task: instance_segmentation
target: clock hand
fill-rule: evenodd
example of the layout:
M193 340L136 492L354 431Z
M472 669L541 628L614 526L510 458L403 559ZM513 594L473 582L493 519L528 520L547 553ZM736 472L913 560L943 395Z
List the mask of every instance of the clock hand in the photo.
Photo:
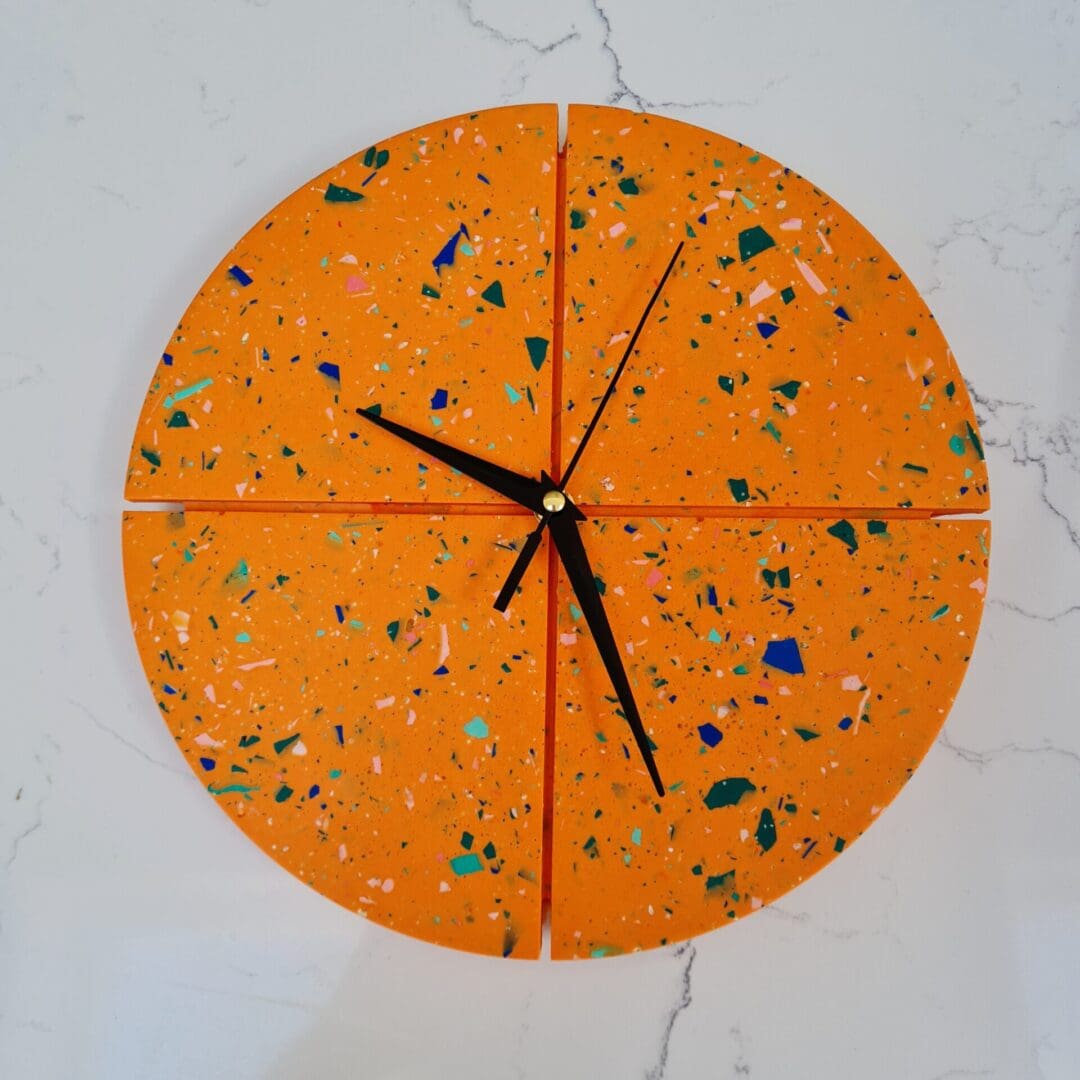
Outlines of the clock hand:
M665 792L640 715L633 697L629 683L574 515L554 511L550 516L549 525L553 540L622 708L657 793L661 798Z
M669 263L651 296L639 320L582 439L578 445L564 474L558 490L564 489L577 465L588 442L596 428L623 371L654 306L684 247L684 242L680 241ZM495 602L495 609L504 612L522 579L538 547L545 528L550 524L551 514L545 513L533 533L529 536Z
M549 519L545 513L535 529L529 534L516 559L494 603L495 610L505 612L512 598L540 544Z
M585 520L585 515L559 491L553 480L546 472L541 472L541 484L546 487L542 500L545 510L536 527L528 536L494 604L495 609L501 612L505 612L525 572L542 540L552 514L564 509L577 520Z
M591 420L586 431L562 477L561 483L564 488L576 467L610 399L613 395L618 381L623 371L654 306L660 295L684 247L684 241L680 241L675 250L669 263L651 296L638 322L619 363Z
M544 510L542 499L549 487L535 480L497 465L390 420L361 407L356 413L379 427L395 435L473 480L539 514Z

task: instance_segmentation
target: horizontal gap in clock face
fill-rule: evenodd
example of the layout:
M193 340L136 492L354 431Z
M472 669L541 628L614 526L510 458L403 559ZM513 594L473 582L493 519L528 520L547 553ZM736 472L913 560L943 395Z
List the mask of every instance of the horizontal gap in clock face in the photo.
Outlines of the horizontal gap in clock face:
M139 503L129 509L177 512L234 513L289 513L347 515L372 515L485 516L536 518L527 508L511 503L292 501L252 501L243 502L221 501L190 501L186 503ZM820 507L749 505L733 506L634 504L580 504L579 508L587 518L620 517L769 519L782 518L827 519L847 518L900 520L945 517L979 517L979 511L919 508L852 507L839 506Z

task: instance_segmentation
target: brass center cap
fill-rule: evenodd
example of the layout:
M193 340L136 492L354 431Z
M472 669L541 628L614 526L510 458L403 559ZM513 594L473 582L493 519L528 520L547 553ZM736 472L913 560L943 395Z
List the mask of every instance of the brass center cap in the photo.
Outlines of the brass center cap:
M546 512L554 514L560 512L565 508L567 501L566 497L561 491L553 490L544 494L542 498L542 504Z

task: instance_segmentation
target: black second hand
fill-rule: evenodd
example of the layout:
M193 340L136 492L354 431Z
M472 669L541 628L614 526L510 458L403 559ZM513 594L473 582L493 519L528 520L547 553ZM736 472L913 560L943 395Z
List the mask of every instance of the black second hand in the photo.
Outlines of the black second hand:
M620 361L608 384L595 413L559 482L560 489L564 489L576 467L590 438L594 432L624 370L631 354L655 304L683 249L685 241L680 241L659 282L649 300L636 326Z
M607 386L599 404L558 485L560 491L564 490L581 457L586 445L594 432L624 370L655 304L683 249L685 241L680 241L659 282L653 292L633 332L621 359ZM544 532L549 526L552 514L545 512L523 546L495 601L494 608L501 612L505 612L537 550Z

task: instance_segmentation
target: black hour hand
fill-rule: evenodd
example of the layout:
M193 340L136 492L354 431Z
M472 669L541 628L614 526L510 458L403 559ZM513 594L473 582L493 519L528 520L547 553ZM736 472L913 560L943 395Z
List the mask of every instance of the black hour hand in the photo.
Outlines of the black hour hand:
M369 409L359 408L357 414L373 424L395 435L460 473L538 514L543 513L542 497L546 489L537 481L478 457L388 419Z
M556 513L551 518L548 526L562 562L635 740L658 795L663 796L665 792L643 723L639 714L576 521L566 513Z
M530 533L497 597L494 606L499 612L505 612L525 573L542 541L544 532L550 523L552 512L545 507L545 512L534 530ZM572 515L578 520L585 520L585 515L569 501L546 472L541 472L541 481L549 498L555 495L561 496L563 508L560 512Z

